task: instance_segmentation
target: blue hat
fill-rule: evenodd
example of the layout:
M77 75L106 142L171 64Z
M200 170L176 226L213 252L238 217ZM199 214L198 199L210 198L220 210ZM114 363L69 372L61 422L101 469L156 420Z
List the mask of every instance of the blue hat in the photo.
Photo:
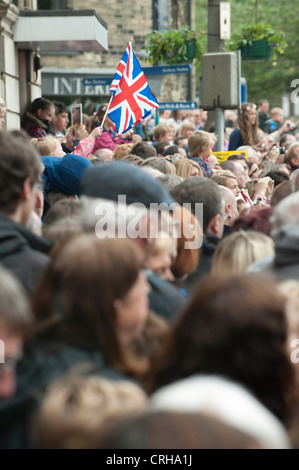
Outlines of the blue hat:
M72 154L67 154L63 157L47 156L41 157L43 163L45 167L43 174L43 178L45 185L45 191L47 192L51 190L58 190L71 195L80 195L80 187L79 182L84 172L89 168L93 166L89 160L78 155Z
M148 209L151 203L164 203L170 206L174 201L168 192L164 188L161 183L142 169L135 165L117 160L110 163L96 165L86 171L83 176L80 184L81 190L80 194L96 198L101 198L118 201L118 195L126 195L126 204L139 203L143 203Z

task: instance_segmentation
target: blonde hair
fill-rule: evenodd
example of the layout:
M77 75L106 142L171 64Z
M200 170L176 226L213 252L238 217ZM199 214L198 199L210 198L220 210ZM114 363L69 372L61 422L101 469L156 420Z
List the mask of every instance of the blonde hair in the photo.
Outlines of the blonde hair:
M206 132L206 131L199 130L189 137L188 142L188 146L190 155L194 157L199 155L205 150L211 147L216 143L217 139L216 135L213 133Z
M99 434L108 423L110 424L113 419L130 415L143 409L147 400L145 393L135 384L125 381L110 381L94 376L68 375L51 383L47 390L34 425L34 437L39 448L50 449L90 449L96 445Z
M34 138L30 140L32 144L38 152L40 156L44 156L55 155L58 141L56 138L50 135L48 135L42 138Z
M269 255L274 255L274 243L272 239L265 234L251 230L245 231L241 230L227 236L220 242L215 251L212 267L212 274L232 273L235 274L244 273L249 265Z
M121 159L125 156L129 155L133 146L133 144L129 143L125 144L118 145L116 146L113 155L113 159Z
M172 162L170 162L163 158L154 157L150 157L142 162L141 167L148 166L160 171L161 173L166 174L176 174L176 168Z
M178 159L180 160L176 160L173 164L175 165L176 169L176 174L181 177L186 178L190 177L192 167L196 167L199 171L199 176L203 177L203 174L201 169L199 165L195 162L189 159Z
M213 181L218 185L225 186L226 188L227 184L227 180L228 178L232 178L236 180L236 177L231 171L227 170L220 170L218 171L216 170L210 179Z
M187 137L187 131L191 131L190 130L194 132L195 131L195 127L193 123L189 122L185 122L180 128L180 136L183 137Z

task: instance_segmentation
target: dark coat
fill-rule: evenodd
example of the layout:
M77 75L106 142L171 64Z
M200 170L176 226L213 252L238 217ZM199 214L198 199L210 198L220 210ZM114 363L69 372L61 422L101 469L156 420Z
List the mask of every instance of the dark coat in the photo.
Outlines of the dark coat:
M49 123L47 121L39 119L38 117L28 112L27 112L22 121L22 127L29 135L30 136L34 138L40 138L45 137L48 133L48 127Z
M150 309L169 323L171 323L177 319L187 305L187 301L178 288L169 282L163 279L149 269L146 270L147 279L151 287L151 291L149 297Z
M54 380L64 375L71 370L75 372L89 374L98 375L110 380L130 380L130 378L121 374L109 365L100 351L95 351L49 342L44 342L40 344L36 343L25 351L24 358L17 367L17 389L15 395L11 398L6 400L0 401L0 448L5 449L24 449L33 447L32 428L32 424L35 413L42 399L47 386Z
M240 128L236 128L230 135L229 141L229 145L228 150L231 151L235 150L239 147L243 146L244 144L243 140L241 136Z
M213 258L215 250L221 239L210 234L206 233L204 236L199 261L196 270L187 278L185 282L185 286L188 291L192 293L192 290L196 283L204 276L209 274L211 270L212 266Z
M48 254L53 246L53 242L43 237L36 235L24 226L14 221L1 212L0 215L0 262L6 267L13 272L23 285L30 296L35 288L50 260Z

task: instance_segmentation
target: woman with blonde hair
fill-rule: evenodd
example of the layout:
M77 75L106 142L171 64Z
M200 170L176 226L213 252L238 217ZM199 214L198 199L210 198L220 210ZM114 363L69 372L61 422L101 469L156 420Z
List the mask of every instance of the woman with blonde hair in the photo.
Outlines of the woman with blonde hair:
M251 230L244 231L240 229L240 231L232 233L222 240L217 247L213 258L212 271L213 274L231 273L236 274L245 273L248 267L255 262L267 256L274 255L274 243L272 239L265 234Z
M174 162L174 164L176 168L176 174L181 177L186 178L197 176L203 177L203 175L200 167L195 161L188 159L179 159Z

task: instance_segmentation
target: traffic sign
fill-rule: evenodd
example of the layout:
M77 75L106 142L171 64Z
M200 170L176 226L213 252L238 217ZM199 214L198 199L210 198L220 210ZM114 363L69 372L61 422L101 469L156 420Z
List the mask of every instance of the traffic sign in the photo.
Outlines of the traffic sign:
M198 103L194 101L190 102L178 101L180 102L165 102L159 103L159 111L164 110L180 110L184 109L191 110L198 108Z

